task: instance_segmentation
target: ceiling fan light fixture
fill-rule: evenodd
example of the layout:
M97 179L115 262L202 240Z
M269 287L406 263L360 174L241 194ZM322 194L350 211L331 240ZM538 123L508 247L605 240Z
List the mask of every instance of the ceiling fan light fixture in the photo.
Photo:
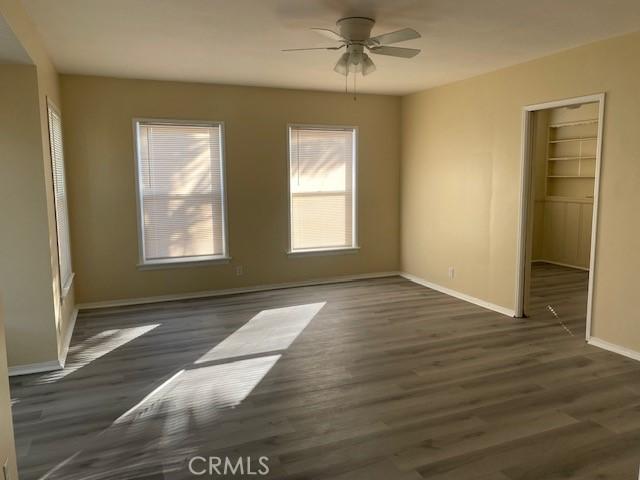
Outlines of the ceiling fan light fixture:
M364 53L363 53L362 49L358 49L352 48L350 50L350 54L349 63L353 65L360 65L362 62Z
M365 76L369 74L374 72L376 69L376 67L374 63L367 54L364 54L363 57L362 68L362 72L363 76Z
M349 72L352 73L358 73L362 72L362 63L357 64L353 64L353 63L349 65Z
M341 56L334 68L334 71L342 75L347 76L349 72L349 63L350 53L346 52L341 55Z

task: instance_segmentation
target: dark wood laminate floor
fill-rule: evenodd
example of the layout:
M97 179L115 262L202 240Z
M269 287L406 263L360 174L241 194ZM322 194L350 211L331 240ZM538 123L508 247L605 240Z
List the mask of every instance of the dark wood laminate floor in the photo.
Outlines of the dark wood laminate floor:
M531 319L512 319L417 285L398 277L145 306L83 312L79 317L65 371L11 379L21 479L151 479L206 478L189 475L185 459L194 456L252 457L254 461L268 455L271 479L371 480L458 479L462 480L637 479L640 460L640 363L584 344L584 320L587 273L544 265L534 267ZM210 478L262 478L254 475ZM558 318L546 307L550 303Z

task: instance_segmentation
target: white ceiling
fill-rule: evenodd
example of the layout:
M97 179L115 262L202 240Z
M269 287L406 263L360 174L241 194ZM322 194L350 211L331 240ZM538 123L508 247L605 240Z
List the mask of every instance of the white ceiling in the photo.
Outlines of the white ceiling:
M251 0L22 0L35 22L58 69L63 72L138 78L163 79L340 91L344 89L344 78L332 70L340 52L320 51L283 53L279 49L332 45L308 28L313 27L333 28L337 19L347 15L369 16L377 20L373 35L409 26L419 31L423 38L397 45L422 48L423 52L412 60L373 56L379 70L366 78L358 77L358 90L364 92L403 94L465 78L604 38L640 30L640 0Z

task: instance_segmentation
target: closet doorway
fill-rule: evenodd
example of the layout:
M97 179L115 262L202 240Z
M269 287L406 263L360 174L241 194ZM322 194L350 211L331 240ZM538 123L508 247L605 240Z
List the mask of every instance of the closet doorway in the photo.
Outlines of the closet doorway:
M520 317L545 315L555 319L569 333L590 338L599 188L604 110L604 94L600 94L529 106L523 109L523 133L520 216L516 289L516 314Z

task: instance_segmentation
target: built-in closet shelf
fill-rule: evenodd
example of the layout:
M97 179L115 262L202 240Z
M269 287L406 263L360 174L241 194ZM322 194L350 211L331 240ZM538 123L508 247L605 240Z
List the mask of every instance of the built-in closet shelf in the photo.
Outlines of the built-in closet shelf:
M595 177L596 176L591 176L571 175L548 175L547 178L555 178L576 179L594 179Z
M534 225L531 246L532 258L540 258L563 264L588 268L591 242L591 224L593 217L595 176L597 172L598 120L598 104L588 104L576 109L559 108L549 110L535 117L536 123L532 139L535 162L533 187L536 203L532 221Z
M592 194L595 180L597 137L598 133L598 119L588 118L583 120L549 124L548 130L546 164L546 189L545 196L560 198L581 198Z
M578 203L593 204L593 197L580 197L558 196L548 196L543 199L547 202L573 203Z
M594 156L570 156L568 157L554 157L547 159L550 161L561 161L580 160L594 160L597 158Z
M585 119L585 120L566 122L557 123L549 125L550 128L559 128L572 126L587 125L591 125L596 124L598 123L598 119Z
M549 143L553 144L557 143L574 142L589 141L598 139L597 138L597 136L590 136L588 137L578 137L570 138L558 139L550 140Z

